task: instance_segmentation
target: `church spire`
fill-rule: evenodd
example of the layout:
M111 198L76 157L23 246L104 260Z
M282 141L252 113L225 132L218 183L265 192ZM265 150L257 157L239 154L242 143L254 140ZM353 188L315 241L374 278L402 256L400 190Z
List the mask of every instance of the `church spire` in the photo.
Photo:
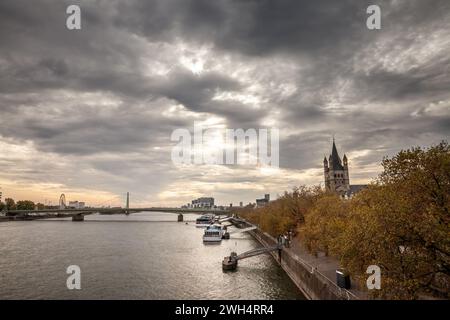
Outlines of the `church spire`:
M335 170L343 170L342 163L340 158L338 154L337 148L336 148L334 135L333 134L333 139L332 152L330 162L331 162L334 169Z
M328 167L327 164L327 158L324 159L324 170L325 186L326 190L330 191L335 192L343 196L349 193L350 189L348 169L348 160L345 154L342 160L339 156L336 145L335 138L333 134L332 151L328 159Z

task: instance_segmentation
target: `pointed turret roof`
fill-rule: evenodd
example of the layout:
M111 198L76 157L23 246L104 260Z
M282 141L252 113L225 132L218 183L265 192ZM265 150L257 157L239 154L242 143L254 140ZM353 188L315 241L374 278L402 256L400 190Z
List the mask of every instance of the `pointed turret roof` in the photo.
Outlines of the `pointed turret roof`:
M330 157L331 159L330 161L332 165L334 170L344 170L340 157L339 157L337 149L335 143L334 136L333 139L332 153Z

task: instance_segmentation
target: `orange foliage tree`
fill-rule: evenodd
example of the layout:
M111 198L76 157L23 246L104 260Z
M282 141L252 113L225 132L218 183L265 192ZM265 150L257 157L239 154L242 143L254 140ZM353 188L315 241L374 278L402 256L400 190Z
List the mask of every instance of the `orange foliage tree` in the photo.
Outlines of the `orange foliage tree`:
M382 290L371 292L376 296L384 298L416 299L424 295L449 297L450 272L450 217L449 213L450 185L450 148L445 141L426 150L419 148L402 151L391 159L384 159L382 163L384 170L375 185L360 193L352 200L350 214L345 228L340 238L337 252L345 266L355 274L366 277L364 273L368 265L378 265L382 270Z

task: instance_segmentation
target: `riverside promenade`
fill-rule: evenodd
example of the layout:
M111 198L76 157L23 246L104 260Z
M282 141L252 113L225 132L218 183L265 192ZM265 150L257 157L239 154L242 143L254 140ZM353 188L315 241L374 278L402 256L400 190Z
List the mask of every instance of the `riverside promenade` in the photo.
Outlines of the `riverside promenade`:
M269 252L273 257L307 298L313 300L363 300L368 299L367 291L360 288L355 279L351 279L351 289L347 290L338 286L336 279L336 270L340 268L339 261L333 257L328 257L323 254L318 254L317 257L309 253L302 246L297 239L293 238L289 248L283 247L280 255L274 252ZM273 237L257 228L248 232L265 247L269 247L278 244L277 240ZM244 224L252 225L249 222L242 220ZM237 227L244 227L242 225Z
M291 254L301 260L305 263L312 266L331 281L334 281L336 284L336 269L341 268L338 261L335 257L326 256L323 252L319 252L317 256L310 254L298 239L294 238L291 242L290 248L284 250L291 251ZM364 300L368 298L367 291L361 289L359 283L355 279L351 278L351 289L347 290L353 294L358 299Z

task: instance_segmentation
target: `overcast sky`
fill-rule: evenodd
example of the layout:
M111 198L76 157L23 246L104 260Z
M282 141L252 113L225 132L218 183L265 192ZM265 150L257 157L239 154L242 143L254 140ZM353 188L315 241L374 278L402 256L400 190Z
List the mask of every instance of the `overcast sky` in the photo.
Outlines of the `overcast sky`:
M340 155L348 154L351 184L367 183L379 173L381 159L413 145L430 146L450 136L450 0L335 1L227 1L223 0L97 1L35 1L1 0L0 5L0 187L4 197L57 203L60 193L65 192L67 200L83 200L92 205L123 205L125 192L130 191L132 205L181 205L198 196L214 196L219 204L248 202L269 192L273 198L294 186L323 183L322 158L331 152L331 141L334 133ZM259 167L194 165L179 167L171 162L171 133L178 128L193 129L194 121L226 128L280 128L280 170L264 170ZM80 4L82 30L71 31L66 28L66 7L70 4ZM382 30L366 29L368 4L379 4L382 12Z

